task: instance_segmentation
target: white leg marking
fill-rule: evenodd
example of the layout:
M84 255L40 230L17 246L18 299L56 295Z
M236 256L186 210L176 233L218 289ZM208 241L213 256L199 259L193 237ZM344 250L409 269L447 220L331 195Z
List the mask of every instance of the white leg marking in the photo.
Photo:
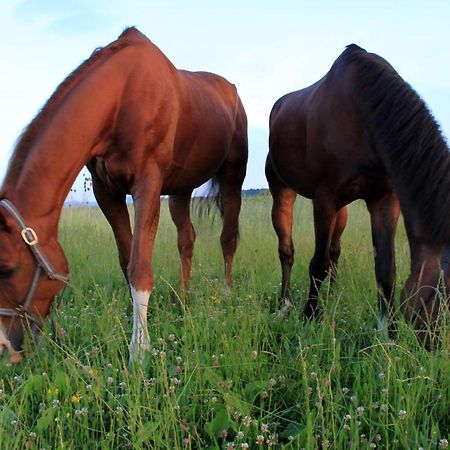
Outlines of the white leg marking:
M384 314L380 314L377 321L377 332L379 333L383 333L387 328L387 322L386 317Z
M130 363L138 359L142 359L144 355L144 351L148 351L150 348L150 343L147 326L147 313L150 291L138 291L132 286L130 285L133 303L133 329L132 336L129 348L130 350Z

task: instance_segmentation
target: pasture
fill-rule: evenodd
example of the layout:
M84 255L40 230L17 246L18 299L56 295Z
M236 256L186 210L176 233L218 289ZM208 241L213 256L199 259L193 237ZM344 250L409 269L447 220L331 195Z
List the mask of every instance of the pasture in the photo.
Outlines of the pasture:
M274 448L293 449L343 448L424 449L447 448L450 437L450 355L445 345L431 353L424 350L416 340L411 328L400 319L398 338L394 343L374 331L377 314L376 289L368 212L361 201L350 205L336 285L323 284L321 299L325 313L321 321L304 324L301 315L308 289L308 264L314 248L311 202L298 198L295 211L294 241L297 254L292 278L296 307L285 319L276 315L280 282L277 241L270 219L271 198L263 195L243 201L240 223L240 241L234 263L234 291L229 298L224 293L223 264L219 242L221 218L193 218L197 233L190 297L173 302L179 277L179 264L175 228L169 217L167 202L163 200L160 223L154 252L155 288L149 303L149 326L152 348L142 365L128 366L132 307L128 289L119 267L114 237L105 219L98 208L64 208L59 235L70 265L72 278L55 317L65 336L53 341L48 325L36 352L17 366L9 366L4 358L0 364L0 448L17 449L144 449L258 449ZM409 252L402 224L396 238L398 292L408 272Z

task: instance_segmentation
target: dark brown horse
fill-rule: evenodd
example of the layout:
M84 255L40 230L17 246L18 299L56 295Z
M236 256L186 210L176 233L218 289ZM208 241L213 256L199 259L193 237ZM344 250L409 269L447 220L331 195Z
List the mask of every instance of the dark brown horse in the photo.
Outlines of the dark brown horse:
M347 221L346 205L356 199L364 199L370 212L380 313L379 328L383 324L385 316L393 312L395 271L394 238L400 207L404 217L411 253L411 273L403 290L401 308L407 319L415 322L418 329L423 331L429 318L435 321L440 304L434 290L440 277L440 264L445 270L448 293L450 272L443 256L450 248L450 155L448 146L425 103L385 60L351 44L339 57L325 76L308 88L285 95L276 102L270 115L270 148L266 164L266 173L273 199L272 219L279 241L279 254L282 270L282 297L285 310L292 306L289 284L294 255L292 238L293 207L297 193L313 200L315 232L315 252L310 264L310 291L304 315L309 318L317 314L317 297L320 286L330 269L333 277L341 249L340 238ZM391 338L395 333L395 323L390 320L388 328Z
M15 360L22 345L24 323L29 321L40 327L41 319L48 315L53 298L67 280L68 264L57 238L57 228L64 200L83 165L87 165L92 175L95 196L115 235L122 269L129 283L133 302L133 332L130 348L131 360L149 348L147 325L147 304L154 282L151 264L153 246L158 224L161 194L170 195L170 212L177 229L182 271L182 288L188 287L195 234L190 218L190 201L192 190L213 177L218 182L223 218L223 230L220 238L225 264L226 283L230 288L233 257L236 249L242 185L245 176L248 150L246 115L234 85L217 75L204 72L190 72L176 69L157 47L135 28L129 28L113 43L97 51L62 83L22 135L13 154L0 196L0 347L7 347ZM128 192L134 197L135 225L132 233L125 199Z

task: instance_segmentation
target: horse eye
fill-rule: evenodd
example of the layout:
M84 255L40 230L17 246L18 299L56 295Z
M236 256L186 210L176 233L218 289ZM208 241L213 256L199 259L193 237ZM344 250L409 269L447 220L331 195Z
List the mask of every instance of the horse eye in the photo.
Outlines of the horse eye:
M14 270L15 269L1 269L0 267L0 279L6 279L10 277L13 274Z

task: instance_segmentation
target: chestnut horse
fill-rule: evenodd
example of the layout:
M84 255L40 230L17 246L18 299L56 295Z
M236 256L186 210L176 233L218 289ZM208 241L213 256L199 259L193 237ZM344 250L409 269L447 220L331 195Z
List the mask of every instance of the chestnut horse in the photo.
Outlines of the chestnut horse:
M248 152L246 115L235 86L218 75L204 72L190 72L176 69L158 48L135 28L128 28L116 41L96 51L62 83L22 135L13 154L0 196L0 346L8 348L14 358L19 360L25 322L30 321L38 329L49 312L52 300L68 279L68 264L57 238L57 229L63 203L78 173L86 164L92 174L94 194L115 235L122 269L129 284L133 303L133 329L129 358L134 359L150 348L147 324L147 305L154 283L151 262L160 209L160 195L169 195L170 212L177 229L183 289L188 288L195 235L190 218L190 201L192 190L213 177L218 183L223 222L223 230L220 238L225 264L226 283L230 289L233 257L236 249L242 185L245 176ZM135 223L132 234L125 195L130 193L134 199Z
M292 239L293 208L297 193L313 200L315 235L315 252L309 266L310 290L304 314L307 319L317 314L318 289L330 270L333 278L341 247L340 238L347 221L346 205L357 199L364 199L370 212L380 315L378 327L382 329L387 315L389 335L395 336L395 322L391 320L394 307L395 262L394 238L400 207L404 217L411 254L411 273L402 292L401 308L407 319L415 322L419 333L424 333L428 319L436 319L440 304L434 292L440 278L440 265L445 269L447 292L449 285L448 254L450 247L450 155L448 146L429 110L416 93L383 58L367 52L355 45L350 45L339 57L325 76L310 87L285 95L276 102L270 116L270 147L266 163L266 175L273 198L272 221L279 240L279 254L282 270L282 310L293 306L289 290L294 251Z

